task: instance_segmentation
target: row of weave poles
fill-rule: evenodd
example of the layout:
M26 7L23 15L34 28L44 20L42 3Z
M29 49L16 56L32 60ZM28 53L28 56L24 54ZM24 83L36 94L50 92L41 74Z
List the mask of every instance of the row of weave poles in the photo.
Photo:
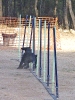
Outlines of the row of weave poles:
M59 97L58 94L58 81L57 66L57 62L56 47L56 27L54 26L52 30L54 31L51 33L50 32L50 21L48 24L45 20L44 23L44 25L42 25L42 21L43 20L39 19L38 24L38 39L37 48L38 46L37 53L37 67L35 71L34 67L35 69L35 65L34 63L32 68L31 66L32 70L31 71L39 81L43 84L45 88L52 97L55 100ZM35 54L36 52L35 53L36 48L35 50L36 40L36 17L32 17L32 19L30 15L29 19L27 15L25 19L24 34L23 39L23 43L22 47L25 47L26 40L26 36L27 32L26 34L27 28L28 26L31 27L30 37L29 42L29 44L26 44L31 48L33 53ZM54 34L53 35L53 59L52 63L53 61L53 66L50 66L50 34ZM42 29L44 29L44 39L42 39ZM44 41L44 49L42 52L42 44ZM21 15L20 17L20 25L21 23ZM47 44L47 48L46 50L46 46ZM27 24L28 22L29 24L29 25ZM23 55L23 50L22 53ZM47 35L47 39L46 37Z

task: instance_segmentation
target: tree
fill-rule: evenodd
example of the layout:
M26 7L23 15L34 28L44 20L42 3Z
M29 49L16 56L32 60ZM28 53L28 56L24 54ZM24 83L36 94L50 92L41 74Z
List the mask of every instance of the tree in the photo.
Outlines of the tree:
M2 0L0 0L0 17L2 17Z
M37 6L38 0L35 0L35 12L37 18L38 16L38 11Z
M8 0L6 1L7 0L4 1L5 5L5 16L8 16Z
M57 12L58 0L55 0L55 5L54 12L54 16L58 15L57 14Z
M69 29L69 21L67 20L70 20L69 16L69 12L72 20L72 21L74 29L75 29L75 18L72 8L72 4L71 0L63 0L65 1L64 4L64 16L65 28L68 29Z
M68 16L68 0L64 0L64 18L65 28L68 29L69 29Z
M75 17L72 9L72 5L71 0L68 0L69 11L71 16L74 28L75 30Z
M14 13L13 13L15 17L16 15L16 0L14 0Z
M13 16L12 5L12 0L8 0L8 17L12 17Z

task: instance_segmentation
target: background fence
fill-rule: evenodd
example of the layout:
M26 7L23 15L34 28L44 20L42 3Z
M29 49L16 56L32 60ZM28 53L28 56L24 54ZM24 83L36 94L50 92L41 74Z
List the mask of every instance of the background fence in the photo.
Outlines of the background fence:
M10 46L16 47L20 46L21 48L22 45L24 32L25 24L26 19L24 18L18 17L20 18L12 17L0 17L0 44L3 45L7 45L8 44ZM57 18L49 17L39 17L37 18L36 19L35 34L36 42L35 40L36 44L37 44L38 41L37 36L38 38L38 34L39 28L38 30L39 23L39 19L43 20L42 21L42 25L43 29L42 30L43 32L41 33L44 33L44 23L45 19L46 21L47 26L50 21L50 29L51 27L50 34L51 32L50 37L51 41L52 41L53 41L52 36L52 32L53 30L52 29L55 25L57 30L56 34L57 32L56 37L57 45L57 49L61 49L60 37L60 33L58 31L58 23L57 25L58 19ZM29 41L29 39L31 32L31 18L28 18L26 28L26 41L27 41L25 45L27 45ZM8 39L4 39L4 42L3 39L3 35L1 34L8 34L6 35L10 34L12 35L7 37L12 37ZM52 48L53 43L51 42L50 46L51 44L51 50ZM13 38L13 34L18 34L14 37ZM43 46L42 49L44 48ZM37 49L37 45L36 46ZM47 30L46 31L47 33ZM43 39L43 36L42 37Z

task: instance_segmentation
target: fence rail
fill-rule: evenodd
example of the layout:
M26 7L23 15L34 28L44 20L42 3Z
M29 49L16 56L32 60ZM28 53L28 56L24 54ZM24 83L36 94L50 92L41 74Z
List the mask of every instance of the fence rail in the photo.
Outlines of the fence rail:
M19 22L19 19L16 17L0 17L0 24L10 26L14 26L12 27L18 26ZM40 17L36 18L36 26L38 26L38 22L40 18L42 21L42 27L44 24L45 19L47 23L49 23L49 21L52 28L56 25L57 27L57 23L58 19L56 16L56 18L50 17ZM25 18L21 18L21 25L23 25L24 27L26 19ZM28 25L29 23L29 17L26 24Z

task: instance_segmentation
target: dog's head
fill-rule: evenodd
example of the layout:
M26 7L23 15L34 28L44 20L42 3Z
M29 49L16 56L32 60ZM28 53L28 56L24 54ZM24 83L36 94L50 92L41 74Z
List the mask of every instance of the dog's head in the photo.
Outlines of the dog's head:
M30 47L22 47L24 48L20 48L26 52L24 53L31 53L32 51Z

